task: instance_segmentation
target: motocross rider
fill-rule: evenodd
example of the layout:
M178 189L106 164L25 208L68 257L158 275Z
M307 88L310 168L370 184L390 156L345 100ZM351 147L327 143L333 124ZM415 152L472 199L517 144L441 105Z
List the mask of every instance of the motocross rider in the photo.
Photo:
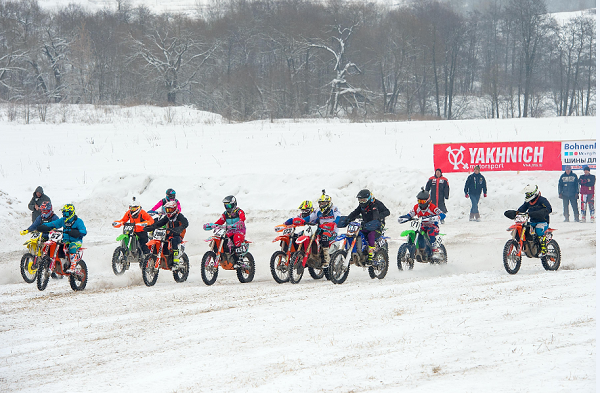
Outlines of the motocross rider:
M37 230L38 226L53 221L60 219L53 211L51 203L52 202L46 201L41 204L39 208L40 214L35 220L27 229L20 231L20 235L25 235L30 232ZM43 233L41 240L44 242L48 240L48 233Z
M246 230L245 223L246 218L244 211L237 206L237 201L234 195L230 195L221 200L224 205L225 211L215 223L208 223L204 225L204 230L210 230L215 225L226 225L226 233L229 239L227 243L229 252L233 253L236 264L239 258L239 254L243 252L242 245L245 239Z
M367 263L372 263L375 247L375 240L382 235L385 224L385 217L389 216L390 212L381 201L377 200L368 189L362 189L357 195L359 206L347 216L347 221L350 222L360 215L362 219L362 227L361 231L368 240L368 256Z
M158 214L158 213L157 209L161 209L161 211L164 215L165 211L165 207L167 203L171 201L175 201L177 205L178 211L181 212L181 207L180 203L176 198L176 193L174 189L170 188L166 190L166 197L160 200L152 209L147 212L150 213L154 213Z
M303 225L307 222L304 221L305 218L309 218L311 223L317 222L316 221L317 216L312 202L308 200L304 200L301 204L298 209L300 210L300 214L297 216L289 219L284 222L284 225L291 225L295 223L297 225ZM303 233L301 232L294 235L294 241L298 237Z
M134 231L139 240L142 251L144 255L150 253L147 245L148 241L148 236L143 227L154 224L154 219L145 211L141 207L138 201L137 203L134 196L133 202L129 206L129 210L125 214L122 219L112 223L112 227L119 227L128 222L139 224L134 226Z
M529 224L538 237L541 247L541 256L545 256L547 251L546 244L546 238L545 233L549 225L549 215L552 211L552 208L548 200L541 195L537 185L528 185L522 191L525 195L525 201L523 205L516 210L522 213L528 212L530 220Z
M71 265L70 267L65 273L71 273L75 272L77 253L82 244L82 239L87 233L87 231L83 221L75 214L75 208L73 204L65 204L61 210L63 217L53 221L38 226L37 230L43 232L47 232L55 228L63 228L63 243L68 247Z
M168 201L164 206L165 213L164 217L145 227L143 231L150 232L165 225L168 232L167 238L173 251L173 263L179 267L180 259L179 261L180 251L180 245L185 235L189 222L180 212L176 200Z
M435 205L431 201L429 193L422 188L421 190L417 195L418 203L410 210L408 214L399 217L398 222L402 224L410 220L414 217L423 217L421 228L427 233L429 237L428 242L425 242L421 234L418 234L418 244L422 245L425 244L426 252L430 258L432 254L432 246L436 239L436 237L439 233L439 224L435 219L438 215L441 220L445 219L446 214Z

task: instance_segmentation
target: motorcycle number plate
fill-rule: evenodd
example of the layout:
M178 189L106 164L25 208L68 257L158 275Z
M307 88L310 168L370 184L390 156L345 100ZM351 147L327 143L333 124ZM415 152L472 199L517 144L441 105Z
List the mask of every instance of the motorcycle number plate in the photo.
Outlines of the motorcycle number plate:
M285 230L284 228L283 234L285 235L289 235L293 233L294 229L292 228L286 228Z
M166 236L166 229L156 229L154 232L153 238L157 240L164 240Z
M347 233L352 234L357 232L360 228L360 225L361 224L353 222L355 223L351 223L348 227Z
M123 227L123 233L126 234L131 234L134 230L135 224L131 223L125 223Z
M55 242L57 243L61 241L63 237L63 233L61 232L59 232L55 231L57 232L52 232L49 238L50 241Z
M224 235L226 231L225 228L220 228L216 229L214 233L216 234L214 235L220 237Z
M386 243L386 240L382 238L380 238L377 242L377 243L380 247L384 247Z

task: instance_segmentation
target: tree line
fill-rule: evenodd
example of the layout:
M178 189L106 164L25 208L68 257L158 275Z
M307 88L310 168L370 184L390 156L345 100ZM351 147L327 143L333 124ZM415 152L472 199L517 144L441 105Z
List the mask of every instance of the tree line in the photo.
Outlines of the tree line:
M582 15L562 24L551 17L543 0L490 0L476 12L458 12L445 2L421 1L394 7L366 2L287 0L214 0L210 7L201 8L197 17L169 13L153 14L147 6L131 7L127 0L117 0L115 9L90 12L74 4L52 11L41 8L36 0L0 1L0 97L2 101L43 107L52 103L186 105L221 114L231 120L242 121L265 118L346 117L357 120L380 119L459 118L469 102L483 102L480 117L539 117L542 103L550 102L555 116L595 115L595 14Z

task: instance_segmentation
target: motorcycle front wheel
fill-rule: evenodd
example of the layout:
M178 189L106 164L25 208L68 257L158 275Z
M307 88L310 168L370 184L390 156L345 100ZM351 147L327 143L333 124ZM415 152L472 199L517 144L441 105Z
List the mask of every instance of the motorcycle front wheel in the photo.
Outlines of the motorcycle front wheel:
M215 265L216 258L216 254L211 251L207 251L204 255L202 259L201 266L201 276L204 283L209 286L215 283L218 275L218 265Z
M397 260L397 265L399 270L412 270L414 267L414 255L411 251L411 245L408 243L406 243L401 245L398 251Z
M37 286L38 290L42 291L46 289L50 276L49 266L50 264L50 257L45 256L39 264L37 272Z
M330 280L335 284L343 284L348 277L350 265L345 268L345 261L347 254L347 252L343 250L338 250L332 254L330 262L329 271Z
M252 254L248 252L242 258L239 262L240 266L237 270L237 276L240 283L248 283L252 281L254 277L255 273L255 262Z
M287 256L283 251L277 251L273 253L270 262L270 268L273 279L279 284L289 281L289 269L288 265Z
M519 271L521 264L521 256L518 256L518 243L512 239L507 241L504 247L503 252L503 263L506 271L510 274L515 274Z
M112 262L112 269L115 275L122 275L126 270L126 260L127 250L122 247L117 247L113 253Z
M292 284L296 284L300 282L302 278L304 270L304 267L302 262L304 257L304 251L298 251L292 254L291 259L289 266L289 280Z
M27 253L22 256L20 265L20 269L22 277L26 283L32 283L36 280L37 274L37 267L35 261L35 257L32 253Z
M189 275L189 260L188 256L184 253L181 257L181 261L183 265L183 267L172 271L174 279L177 283L181 283L186 281Z
M142 270L142 277L145 285L149 287L155 285L159 274L160 268L155 269L155 264L157 256L153 254L148 254L145 260L143 269Z

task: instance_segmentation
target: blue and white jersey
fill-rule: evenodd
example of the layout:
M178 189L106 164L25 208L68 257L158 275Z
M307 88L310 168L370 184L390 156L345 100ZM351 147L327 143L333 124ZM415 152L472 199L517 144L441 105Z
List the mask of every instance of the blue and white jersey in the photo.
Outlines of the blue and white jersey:
M340 229L336 226L339 222L339 218L341 217L341 214L336 206L332 206L330 210L327 213L327 215L325 215L320 211L313 213L308 217L309 221L307 222L311 222L319 224L323 223L332 222L336 224L335 231L337 235Z

